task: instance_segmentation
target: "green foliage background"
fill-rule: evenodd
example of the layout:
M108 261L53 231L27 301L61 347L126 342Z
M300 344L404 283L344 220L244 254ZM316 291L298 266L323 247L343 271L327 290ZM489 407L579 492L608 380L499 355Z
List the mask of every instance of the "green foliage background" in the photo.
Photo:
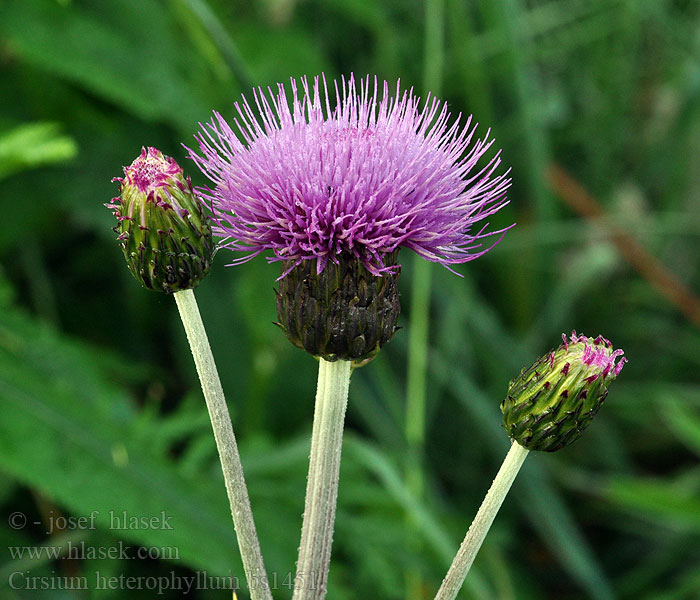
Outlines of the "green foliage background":
M329 598L431 599L507 448L498 407L510 379L572 329L609 337L630 359L595 423L580 442L555 455L530 455L479 556L461 597L483 599L593 599L679 600L700 598L700 341L697 325L622 257L610 227L630 233L689 289L700 291L700 8L697 0L429 0L263 0L256 2L213 0L2 0L0 15L0 598L153 598L153 590L95 590L95 577L242 574L214 444L191 359L172 298L141 290L126 270L105 204L117 189L109 181L147 145L155 145L187 166L182 146L215 108L229 117L239 93L301 75L374 74L420 90L437 89L456 113L474 114L483 134L490 125L513 175L510 206L492 219L495 226L519 223L494 251L459 270L464 279L431 264L425 445L419 458L407 449L405 398L415 260L404 254L402 330L373 363L353 374ZM228 270L224 251L197 292L239 439L267 568L277 576L277 598L289 597L287 573L293 571L303 504L316 363L290 345L273 325L275 267L260 259ZM119 545L176 549L178 560L56 559L11 556L10 547L63 546L70 543L98 549ZM554 163L566 169L603 207L604 217L594 223L568 208L546 175ZM174 529L116 530L109 513L150 516L167 513ZM88 577L90 590L26 590L28 578ZM96 529L73 527L47 535L50 518L88 516L96 510ZM197 590L195 598L231 598L231 591ZM407 481L406 470L423 474L423 492ZM19 511L28 519L25 527L12 529L9 516ZM189 164L195 183L205 183Z

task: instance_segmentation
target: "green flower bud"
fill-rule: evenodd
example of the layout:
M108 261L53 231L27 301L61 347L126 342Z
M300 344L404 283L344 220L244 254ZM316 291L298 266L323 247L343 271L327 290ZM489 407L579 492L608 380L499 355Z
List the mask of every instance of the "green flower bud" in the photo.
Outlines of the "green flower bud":
M106 206L114 211L118 224L115 229L129 269L136 279L146 288L169 293L196 287L210 269L214 248L211 228L193 191L190 180L172 157L166 156L154 148L143 149L140 156L128 167L124 168L124 178L114 178L120 185L120 196L115 198Z
M501 404L505 429L510 437L529 450L556 451L578 439L595 415L607 396L609 385L616 379L627 359L623 357L616 363L617 358L622 356L623 350L614 350L610 342L601 336L594 339L578 334L574 331L568 341L564 334L562 345L541 358L530 367L522 370L519 376L510 382L507 398Z
M294 345L328 361L351 360L360 363L368 362L394 335L400 310L399 294L397 286L400 268L396 263L398 251L385 255L385 265L397 267L378 276L370 273L359 258L341 254L337 263L328 261L322 271L318 273L317 259L303 260L297 264L293 261L283 261L282 271L287 273L281 278L276 292L278 325Z

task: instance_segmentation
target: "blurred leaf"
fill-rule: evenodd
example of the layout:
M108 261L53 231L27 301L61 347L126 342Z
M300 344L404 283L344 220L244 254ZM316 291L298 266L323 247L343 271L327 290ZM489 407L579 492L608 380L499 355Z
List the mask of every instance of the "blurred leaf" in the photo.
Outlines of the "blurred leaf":
M620 259L613 247L604 243L595 243L584 247L565 258L566 266L551 289L545 302L540 311L537 322L532 329L537 336L537 340L529 340L533 347L550 347L558 345L561 333L567 332L576 326L569 321L576 302L589 295L595 294L602 282L610 278Z
M79 3L62 6L51 0L8 0L3 8L0 28L11 51L29 63L65 78L147 120L161 119L177 127L189 129L211 109L211 100L197 70L199 60L196 54L189 55L181 51L179 37L168 22L169 17L163 5L153 0L119 0L86 6ZM197 85L191 85L196 77Z
M446 571L458 548L452 542L435 517L425 505L425 501L414 496L403 480L402 474L382 453L368 444L356 438L346 435L345 446L346 455L350 454L366 468L380 479L395 502L406 512L431 548L440 558ZM471 570L469 578L465 580L465 588L474 598L485 599L494 597L477 569Z
M676 577L673 586L665 586L661 589L655 590L640 597L646 600L696 600L700 599L700 572L696 567L692 567Z
M206 0L180 0L179 4L185 14L181 21L182 26L189 30L194 43L198 45L203 54L212 64L214 70L221 73L223 65L237 78L240 85L244 90L248 90L252 85L250 75L238 49L237 45L215 13L211 9Z
M333 70L320 52L312 37L303 29L290 28L282 30L273 30L257 25L239 23L234 28L236 38L244 49L243 54L252 73L255 85L273 85L277 82L287 83L290 77L300 77L305 75L311 78L322 73L333 77Z
M77 145L74 139L60 133L61 128L59 124L37 122L28 124L19 125L10 131L0 134L0 180L13 174L21 171L73 159L77 153Z
M667 480L633 478L627 477L617 477L607 484L604 492L607 499L612 503L620 506L627 511L645 520L649 520L674 529L691 531L696 533L700 532L700 501L698 485L694 486L695 489L685 489L669 484Z
M1 264L0 267L0 310L4 310L12 305L15 299L15 292L12 285L8 279Z
M0 404L4 417L0 422L0 467L18 480L39 490L77 515L98 511L97 523L106 529L114 529L110 515L157 517L165 515L171 528L141 528L119 531L127 540L148 546L175 547L184 563L220 574L241 573L230 516L222 483L198 475L189 479L181 477L171 460L154 457L146 439L133 433L134 411L127 397L107 377L103 364L96 360L94 350L61 340L51 329L38 325L14 312L4 310L0 316ZM128 369L129 365L120 359L112 368ZM157 432L159 425L155 420L150 426Z
M336 11L341 15L343 19L361 24L380 33L388 28L389 24L386 15L386 5L379 2L369 2L366 0L331 0L325 3L331 10Z
M694 411L687 405L667 395L667 399L663 403L662 416L677 438L691 450L700 456L700 412Z

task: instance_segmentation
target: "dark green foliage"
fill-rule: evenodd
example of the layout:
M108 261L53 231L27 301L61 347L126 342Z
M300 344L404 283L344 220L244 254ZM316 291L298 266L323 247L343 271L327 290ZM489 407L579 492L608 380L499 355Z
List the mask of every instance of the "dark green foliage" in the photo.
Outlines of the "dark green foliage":
M697 600L700 554L700 333L658 288L625 262L608 232L611 224L631 234L694 293L700 293L700 72L699 3L694 0L445 0L444 44L424 42L424 4L397 0L113 1L2 0L0 7L0 467L0 598L157 598L149 590L21 590L8 587L10 573L145 576L191 575L199 569L221 577L241 574L212 434L192 361L172 297L148 293L134 282L114 241L113 218L103 206L115 193L110 181L146 144L176 158L198 186L205 183L180 148L215 108L231 121L240 92L306 74L374 73L423 90L424 63L443 64L441 93L455 113L474 114L480 136L490 126L513 177L509 207L492 218L492 228L518 223L496 249L459 269L462 279L432 264L428 390L422 498L406 482L404 387L413 261L402 255L402 328L368 366L353 373L329 599L407 599L405 572L421 573L413 598L431 598L508 448L498 406L509 379L572 329L602 333L624 349L630 361L586 435L570 449L529 457L466 583L462 597L483 600ZM261 258L227 269L231 255L221 251L196 292L232 413L268 569L277 573L277 599L290 598L284 577L293 569L301 525L316 372L316 362L290 345L276 326L274 286L280 269ZM180 548L180 560L15 560L8 547L65 545L70 540L101 548L119 544ZM568 208L546 177L552 162L564 167L600 204L606 217L596 225ZM174 530L113 531L107 513L112 507L145 516L172 513ZM47 534L47 514L78 518L99 510L96 529ZM8 519L14 511L28 515L26 529L11 529ZM195 598L232 598L229 590L198 590ZM162 598L181 598L181 591L168 589Z

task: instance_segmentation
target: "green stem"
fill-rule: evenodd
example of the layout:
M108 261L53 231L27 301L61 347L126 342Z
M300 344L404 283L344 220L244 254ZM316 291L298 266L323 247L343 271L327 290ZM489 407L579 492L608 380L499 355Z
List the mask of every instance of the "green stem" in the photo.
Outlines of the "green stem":
M412 452L418 453L412 458L418 458L422 455L425 433L427 357L430 299L430 284L431 278L430 263L417 256L414 265L414 275L411 300L410 332L408 345L407 388L405 434L408 445ZM415 461L411 460L408 467L415 467Z
M321 600L326 595L337 498L343 432L351 369L351 362L342 360L330 362L320 358L318 380L311 446L310 461L301 539L293 600Z
M458 593L475 558L503 502L529 451L516 442L513 442L509 451L482 503L448 571L434 600L454 600Z
M408 447L406 470L406 483L412 494L419 498L423 495L423 450L425 438L426 387L428 364L428 325L430 310L430 282L431 276L430 263L416 255L414 262L413 285L411 291L411 315L409 323L410 331L408 342L408 357L406 389L406 418L405 427L406 443Z
M405 436L407 445L406 485L411 494L420 501L424 493L424 467L423 462L425 438L427 362L430 301L431 264L418 256L414 256L414 267L409 328L406 400ZM425 21L423 57L423 92L426 97L429 91L435 98L441 96L444 64L445 0L426 0L424 16ZM420 570L412 567L405 571L406 600L418 600L423 597L423 582ZM421 542L415 534L416 526L408 517L409 536L408 545L416 554L421 554Z
M193 291L189 289L177 292L174 296L186 333L198 373L210 417L218 451L244 569L252 600L268 600L272 599L257 535L237 445L223 391L208 340Z
M430 296L431 264L416 255L414 259L414 271L411 298L411 311L409 329L405 426L405 435L407 447L406 460L406 487L413 496L420 501L424 493L423 461L425 437L427 360ZM417 600L421 598L423 585L420 571L415 568L408 568L405 574L406 600ZM408 542L410 549L417 554L421 554L421 545L415 534L416 528L411 516L407 515L410 536Z

